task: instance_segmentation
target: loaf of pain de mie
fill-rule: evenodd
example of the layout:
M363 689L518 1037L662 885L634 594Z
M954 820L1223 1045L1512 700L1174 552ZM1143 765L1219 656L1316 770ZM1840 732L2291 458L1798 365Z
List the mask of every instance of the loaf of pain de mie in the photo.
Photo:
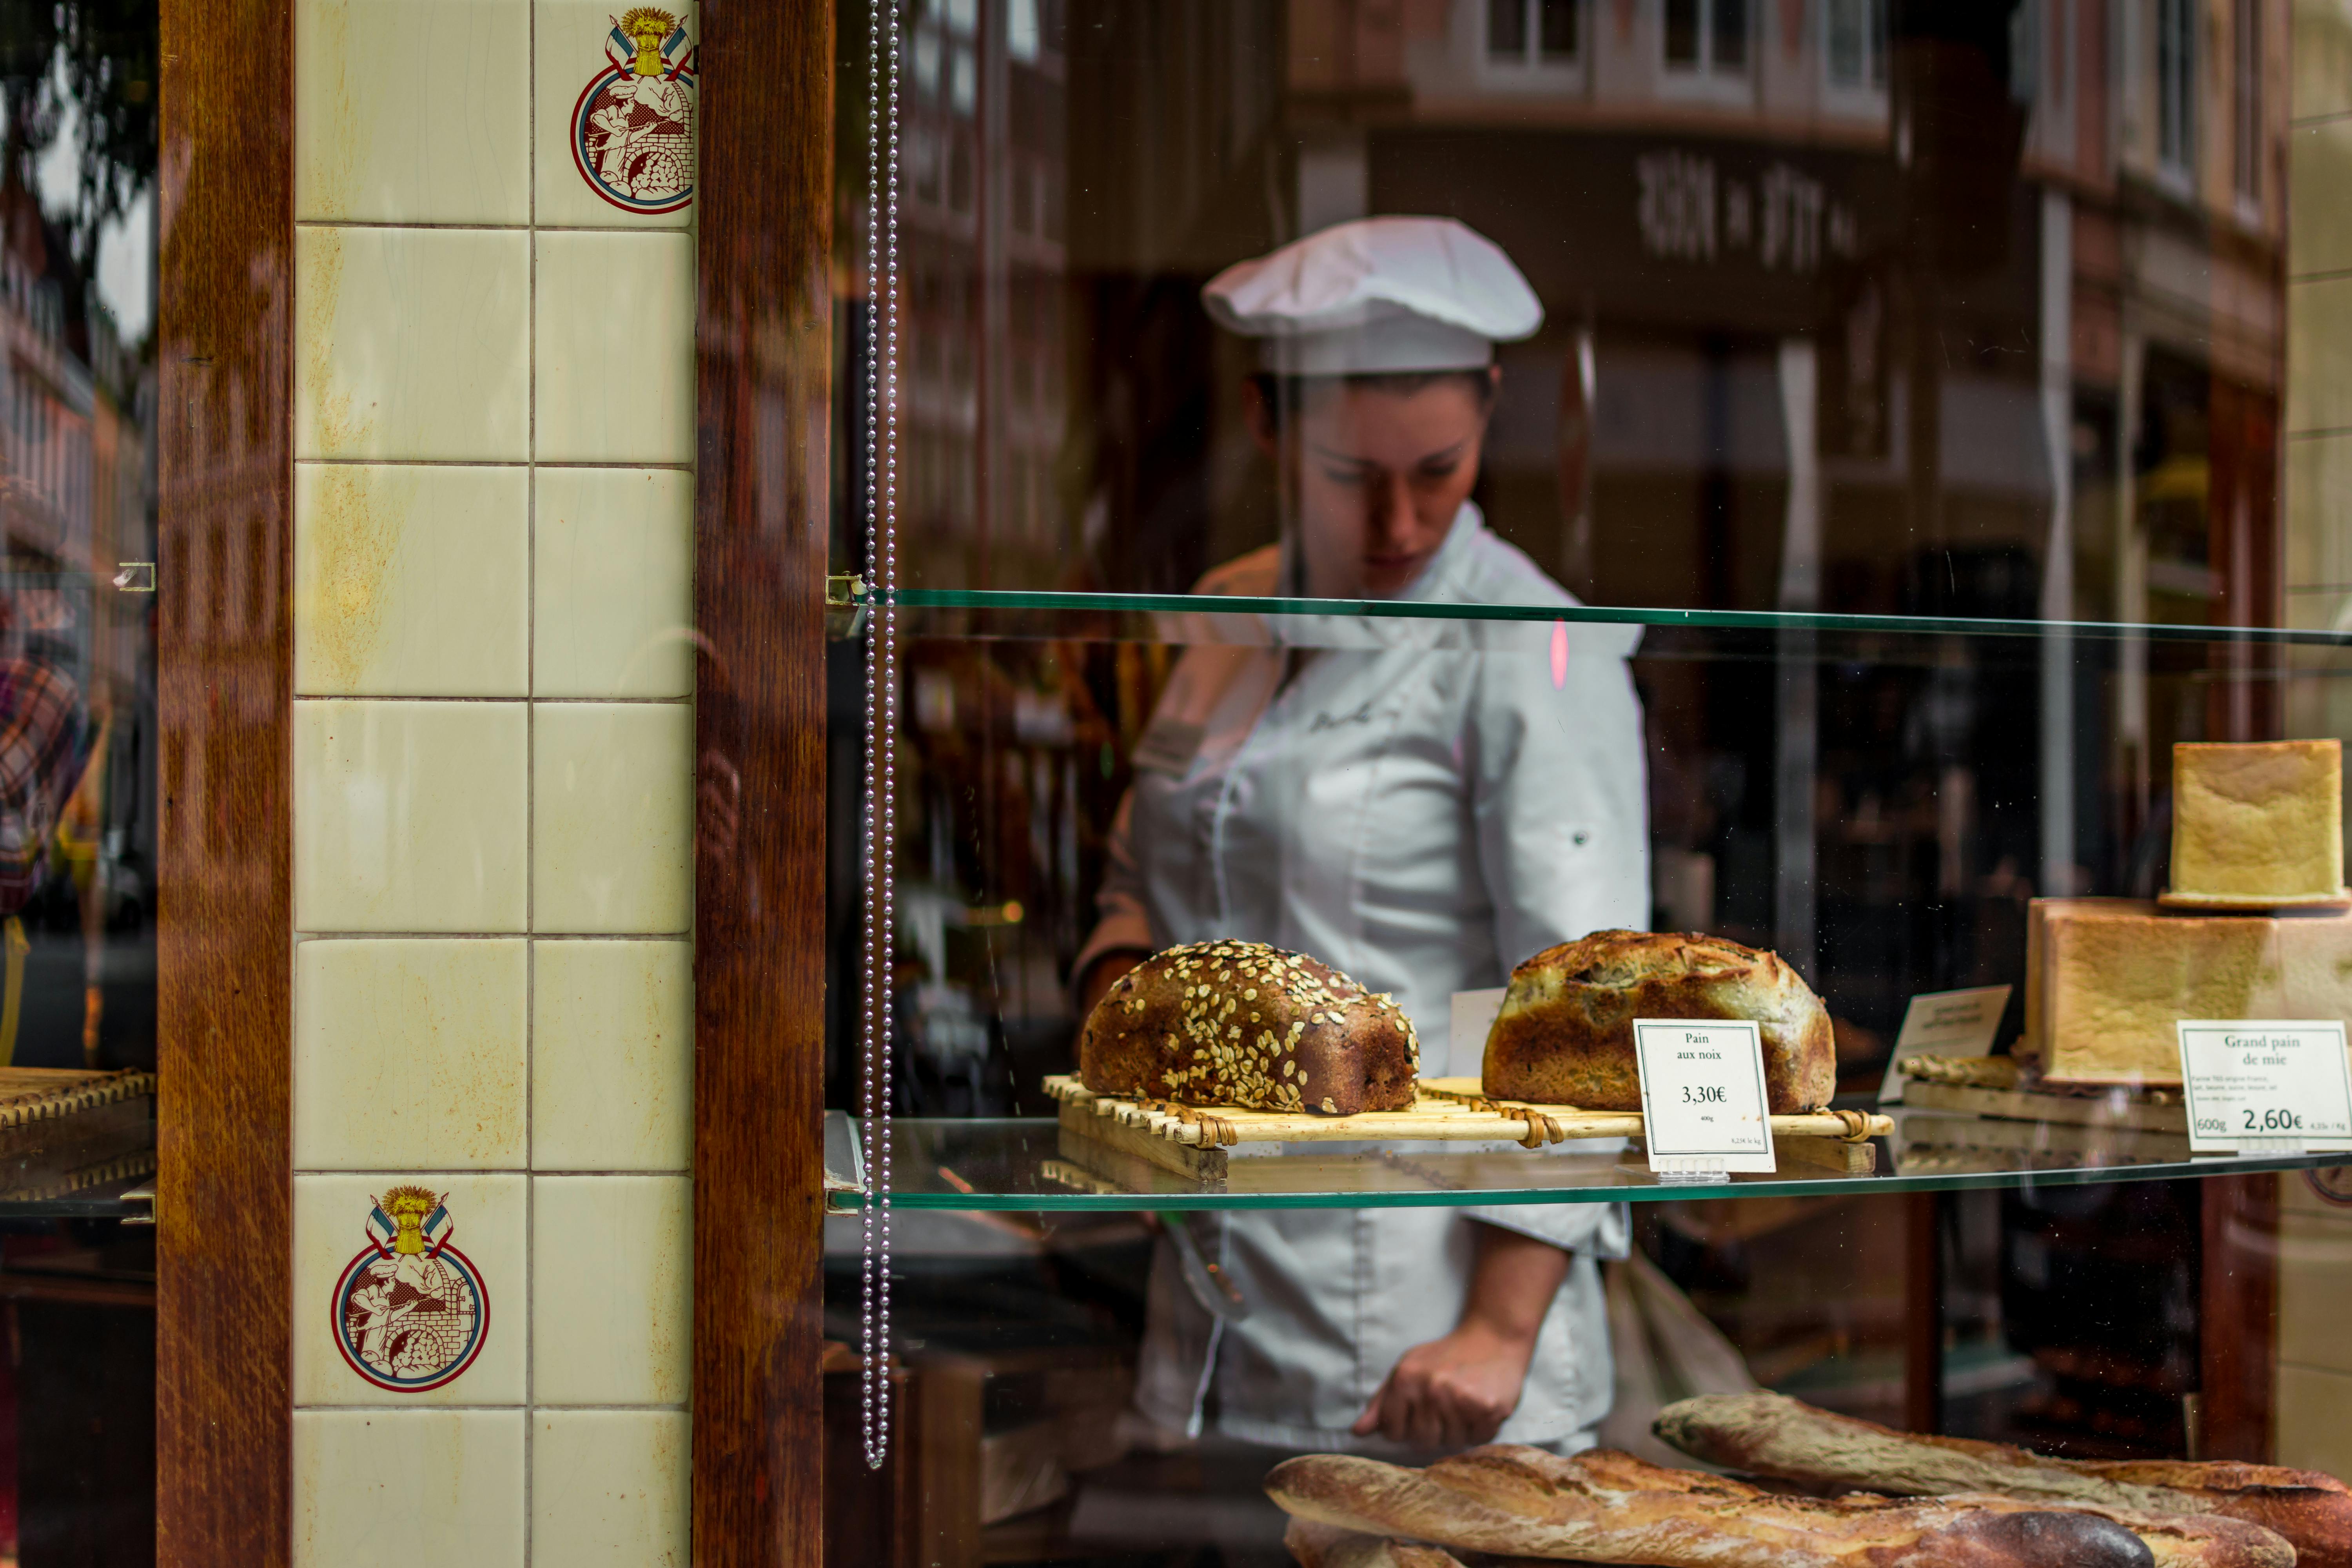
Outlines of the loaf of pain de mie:
M2148 1515L2218 1516L2267 1528L2293 1545L2300 1568L2352 1568L2352 1489L2327 1474L2233 1462L2064 1460L1993 1443L1904 1433L1766 1392L1690 1398L1664 1407L1653 1425L1658 1437L1692 1457L1739 1471L1813 1487L1849 1487L1901 1496L1927 1496L1959 1491L1993 1493L2042 1506L2115 1508Z
M1295 1520L1377 1540L1440 1545L1463 1561L1478 1552L1504 1558L1657 1565L1661 1568L2294 1568L2294 1551L2283 1538L2258 1525L2212 1517L2157 1518L2112 1508L2044 1506L1987 1494L1902 1500L1860 1495L1831 1500L1775 1496L1736 1480L1658 1467L1613 1450L1594 1449L1569 1458L1514 1444L1478 1447L1417 1470L1353 1455L1311 1455L1286 1461L1268 1474L1266 1491Z

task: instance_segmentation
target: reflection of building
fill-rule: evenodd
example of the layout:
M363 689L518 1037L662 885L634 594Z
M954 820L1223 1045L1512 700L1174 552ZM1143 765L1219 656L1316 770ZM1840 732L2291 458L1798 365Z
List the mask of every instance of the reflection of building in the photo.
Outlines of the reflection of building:
M908 512L910 537L950 544L950 554L929 566L926 580L986 584L996 563L1051 557L1064 521L1053 468L1062 439L1065 176L1060 3L1056 0L926 0L916 7L906 39L901 238L908 321Z
M7 357L0 377L0 531L5 531L5 627L0 633L6 658L30 660L69 684L77 707L68 722L73 732L54 790L71 798L12 797L0 804L16 840L46 831L45 875L21 912L32 936L12 1047L18 1065L61 1066L153 1060L152 969L146 958L156 841L152 596L115 587L121 563L154 561L152 373L121 344L108 314L71 263L63 236L17 191L0 252L0 340ZM110 942L108 931L139 933Z

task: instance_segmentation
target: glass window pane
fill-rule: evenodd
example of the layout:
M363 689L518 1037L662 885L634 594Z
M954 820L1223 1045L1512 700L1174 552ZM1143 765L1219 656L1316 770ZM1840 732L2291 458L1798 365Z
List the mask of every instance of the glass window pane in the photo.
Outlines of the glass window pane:
M1486 50L1491 57L1516 61L1523 59L1527 52L1527 8L1528 0L1486 0Z
M1864 16L1868 0L1826 0L1825 12L1828 79L1840 86L1858 85L1864 77L1867 49Z
M1582 0L1539 0L1539 50L1545 60L1561 60L1574 58L1580 49L1580 23Z
M1695 67L1698 64L1701 43L1701 17L1704 0L1665 0L1664 49L1665 61L1672 66Z
M1712 41L1712 64L1717 70L1728 71L1745 70L1748 62L1749 20L1747 0L1711 0L1713 13Z

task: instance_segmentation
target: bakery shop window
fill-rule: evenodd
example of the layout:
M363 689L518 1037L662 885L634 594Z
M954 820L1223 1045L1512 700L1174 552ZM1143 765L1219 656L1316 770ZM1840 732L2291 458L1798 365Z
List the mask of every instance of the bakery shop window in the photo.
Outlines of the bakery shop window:
M2296 1226L2336 1237L2334 1092L2352 1096L2341 761L2347 597L2322 493L2332 432L2285 402L2281 366L2324 347L2277 203L2250 217L2226 175L2186 184L2160 136L2084 107L2238 89L2169 68L2099 6L1412 5L1011 5L907 12L906 200L868 184L866 13L843 9L834 561L848 589L833 659L828 1098L866 1156L828 1241L827 1316L846 1432L887 1349L920 1443L898 1454L958 1499L892 1516L881 1477L854 1528L973 1561L1405 1563L1642 1557L1641 1529L1715 1531L1694 1558L1776 1531L1795 1562L1874 1531L1948 1562L1994 1551L2066 1561L2323 1555L2344 1507L2300 1377L2352 1375L2297 1337ZM892 1327L870 1331L871 1232L884 1146L894 1186ZM2263 1059L2229 1084L2191 1070L2209 1025ZM2231 280L2188 322L2158 257ZM970 52L970 99L929 97L949 47ZM2290 102L2284 58L2245 55L2263 103ZM1541 1518L1472 1508L1491 1489L1552 1498ZM945 199L949 140L972 174Z

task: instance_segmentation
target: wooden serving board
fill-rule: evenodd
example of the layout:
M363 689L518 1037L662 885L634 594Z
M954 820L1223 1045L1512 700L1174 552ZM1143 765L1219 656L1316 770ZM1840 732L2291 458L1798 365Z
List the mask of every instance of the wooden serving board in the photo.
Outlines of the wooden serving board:
M1422 1079L1410 1110L1334 1116L1218 1106L1198 1107L1097 1095L1070 1075L1045 1078L1042 1088L1059 1102L1059 1121L1066 1131L1172 1172L1210 1181L1225 1176L1228 1158L1279 1155L1285 1144L1417 1142L1513 1142L1532 1150L1573 1140L1640 1138L1645 1130L1642 1114L1488 1099L1475 1078ZM1891 1118L1851 1111L1770 1117L1776 1151L1803 1163L1859 1174L1875 1169L1871 1138L1893 1131Z
M2019 1121L2184 1135L2188 1131L2187 1110L2178 1089L2165 1088L2133 1089L2120 1085L2105 1090L2051 1090L2020 1079L2016 1064L2008 1058L1919 1058L1905 1063L1904 1106L1912 1109L1940 1110Z

